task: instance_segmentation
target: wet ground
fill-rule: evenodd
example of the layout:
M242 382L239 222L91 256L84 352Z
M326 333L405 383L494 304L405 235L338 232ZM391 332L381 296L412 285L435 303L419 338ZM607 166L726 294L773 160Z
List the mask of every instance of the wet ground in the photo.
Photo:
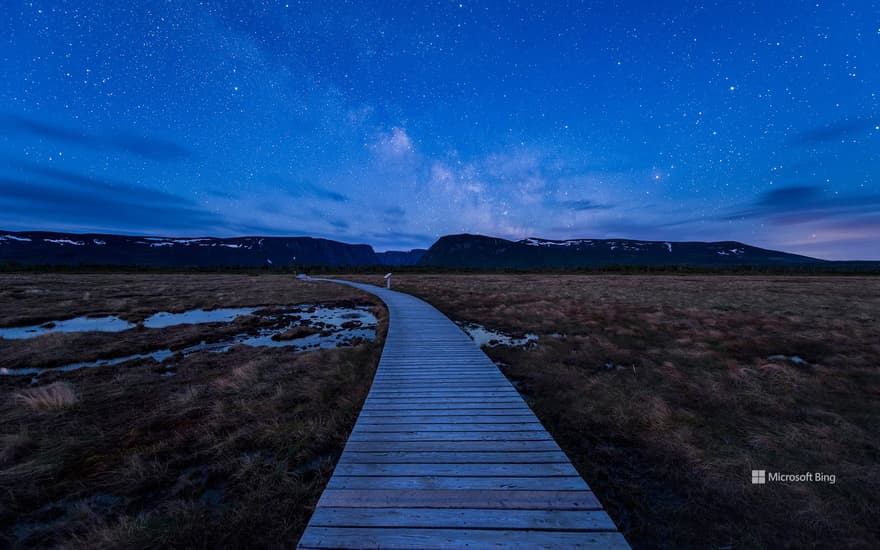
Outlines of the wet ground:
M220 323L226 324L250 316L251 329L217 341L205 341L177 350L162 348L146 352L43 368L0 368L0 375L24 375L37 377L45 373L108 366L150 358L161 364L172 357L184 357L197 352L223 353L238 345L254 347L289 347L296 351L345 346L361 341L374 339L377 321L369 306L331 307L308 304L257 308L225 308L210 310L196 309L179 313L160 312L150 316L141 323L130 323L115 316L93 317L80 317L29 326L0 329L0 339L30 339L57 332L121 332L143 328L149 330L189 324ZM173 371L168 370L162 375L173 375Z
M510 335L498 330L491 329L479 324L470 322L457 322L458 326L467 333L476 344L481 347L485 346L489 347L502 346L531 348L537 345L538 339L538 335L531 333L526 333L521 337L517 337Z

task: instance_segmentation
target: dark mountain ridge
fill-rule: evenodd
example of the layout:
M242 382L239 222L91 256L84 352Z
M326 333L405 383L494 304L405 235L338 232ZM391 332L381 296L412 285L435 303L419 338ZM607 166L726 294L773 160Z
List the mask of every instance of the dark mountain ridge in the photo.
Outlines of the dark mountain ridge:
M624 239L589 239L555 240L532 238L515 241L477 235L461 234L441 237L422 257L418 265L476 269L517 269L572 268L617 265L685 265L703 267L716 267L745 265L762 266L788 266L830 263L823 260L760 248L733 241L710 242L647 241Z
M0 264L45 265L91 265L163 267L287 267L320 266L352 267L375 266L497 270L502 269L572 269L608 266L687 266L725 269L742 266L820 269L864 271L880 269L880 262L833 262L785 252L764 249L733 241L700 242L649 241L625 239L587 239L555 240L532 238L515 241L478 235L463 234L443 236L427 250L377 252L368 244L349 244L322 238L302 237L237 237L233 238L133 236L102 234L77 234L39 231L27 232L0 231Z
M76 234L52 232L0 232L0 263L52 265L135 265L157 267L270 266L297 266L301 265L350 266L383 265L412 265L420 258L422 251L376 253L369 244L349 244L321 238L297 237L174 238L150 236L130 236L103 234Z

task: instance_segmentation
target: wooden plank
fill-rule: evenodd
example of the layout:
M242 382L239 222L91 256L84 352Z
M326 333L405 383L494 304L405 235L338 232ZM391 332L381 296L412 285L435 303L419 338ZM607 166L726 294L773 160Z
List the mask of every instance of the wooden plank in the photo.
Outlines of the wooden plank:
M604 511L578 510L503 510L471 509L371 508L350 508L320 507L315 511L310 524L321 527L399 527L462 529L529 529L585 531L613 531L616 527Z
M446 489L465 490L469 489L490 490L589 490L588 485L578 476L560 477L519 477L515 476L467 477L427 476L420 475L412 476L351 476L333 475L327 484L327 488L342 489Z
M405 452L409 451L426 452L443 451L464 453L469 452L506 451L556 451L560 450L556 442L551 439L542 440L492 441L465 441L461 440L439 441L376 441L369 438L360 441L349 438L344 451L377 452Z
M352 463L348 461L337 464L333 475L350 476L456 476L461 477L484 476L531 477L566 476L578 476L577 472L570 463L535 463L525 464L489 463L473 464L451 463L446 464L428 463L382 464L368 463Z
M369 396L366 402L372 404L403 404L405 403L417 405L428 404L444 404L453 405L467 403L477 404L482 403L492 403L523 404L522 400L518 395L514 394L509 396L491 396L481 397L476 395L464 397L435 397L413 398L392 397L384 396Z
M444 464L455 463L465 464L484 463L529 464L568 463L568 459L562 452L554 451L498 451L476 452L456 452L444 451L422 452L413 451L405 452L362 452L350 450L346 450L337 464L362 463L440 463Z
M487 548L503 548L511 550L557 549L602 549L611 550L629 548L621 534L612 532L570 532L527 530L426 529L369 528L363 527L342 528L314 527L307 530L300 542L300 548L337 548L341 549L364 548L380 548L389 550Z
M416 432L449 432L472 431L493 431L498 432L521 431L544 431L543 426L533 418L531 422L489 423L457 423L453 422L443 423L411 423L407 424L395 423L385 423L379 424L357 422L355 430L359 433L369 433L380 432L384 433L399 432L411 433Z
M488 431L463 431L451 432L435 431L385 432L371 432L367 433L353 432L350 436L348 441L357 442L364 441L387 442L422 441L529 441L552 440L548 433L543 430L516 431L512 430L503 432Z
M480 413L485 412L484 418L498 418L511 416L536 418L530 410L521 406L516 407L488 409L462 408L423 409L389 410L385 411L362 409L361 420L369 421L387 419L400 419L405 422L407 418L421 418L428 419L436 417L442 418L447 417L451 419L458 417L464 417L481 418Z
M537 423L537 418L533 414L488 415L483 416L477 415L402 415L381 417L371 416L361 416L356 425L363 426L398 424L445 424L498 423Z
M317 507L374 507L378 508L399 507L455 509L464 508L495 509L509 510L520 509L565 510L595 510L602 509L599 501L591 491L580 491L520 490L516 491L498 490L393 490L389 489L371 490L335 489L329 488L323 492Z
M474 382L497 382L507 384L508 380L499 374L480 374L469 374L451 377L447 374L414 374L404 375L400 374L388 375L378 375L374 377L374 382L383 384L394 383L438 383L464 385Z
M488 386L498 388L512 388L512 385L506 380L498 380L500 379L476 381L478 380L467 380L461 381L451 380L447 375L446 380L441 381L429 380L426 381L414 380L387 382L380 380L373 380L376 385L373 389L378 390L395 389L402 386L427 386L433 388L478 388L482 386Z
M475 407L479 407L484 410L493 412L503 410L507 411L512 410L522 410L532 412L521 399L519 401L513 400L507 400L510 402L492 403L477 403L473 405L463 404L456 405L447 403L414 403L415 406L398 404L393 402L389 404L366 404L363 410L379 412L383 411L387 412L396 411L445 411L474 410Z
M396 390L374 389L368 395L374 398L404 398L408 397L427 398L451 398L460 397L478 398L487 397L518 397L517 392L512 388L496 388L489 389L449 389L427 390Z

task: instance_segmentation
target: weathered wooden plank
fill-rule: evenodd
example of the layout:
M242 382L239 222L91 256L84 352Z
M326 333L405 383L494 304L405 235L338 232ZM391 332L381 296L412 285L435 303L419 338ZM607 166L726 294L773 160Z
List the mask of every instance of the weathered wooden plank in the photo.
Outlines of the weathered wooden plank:
M400 441L527 441L553 440L545 430L516 431L512 430L503 432L491 431L468 431L446 432L440 431L380 432L353 432L348 441L354 442L361 441L391 442Z
M604 549L608 550L629 548L621 534L612 532L572 532L525 530L430 529L409 529L356 527L350 528L315 527L306 531L300 542L300 548L380 548L389 550L485 548L526 549Z
M520 490L516 491L500 490L415 490L387 489L371 490L337 489L328 488L322 494L317 507L373 507L380 508L399 507L451 509L468 508L512 510L517 509L550 510L600 510L602 505L591 491L582 491Z
M425 380L411 379L404 381L396 381L386 382L381 379L373 380L378 386L373 389L395 388L399 386L413 385L434 386L435 382L438 386L457 388L459 387L470 388L485 385L501 388L513 387L507 380L491 379L486 379L485 377L481 380L470 379L459 381L450 375L444 375L444 380L429 379Z
M315 512L310 523L315 526L324 527L405 527L459 529L529 529L583 531L612 531L617 529L604 511L578 510L508 510L474 509L368 508L350 508L320 507Z
M568 459L562 452L554 451L508 451L462 452L439 451L429 452L363 452L347 450L337 464L364 463L436 463L447 464L456 463L463 464L486 463L526 464L569 463Z
M357 433L374 433L378 432L387 433L442 432L481 431L507 432L514 431L544 431L543 426L533 419L527 423L520 422L514 423L457 423L453 422L447 423L412 423L408 424L392 423L375 424L358 422L356 426Z
M345 450L365 452L379 451L400 452L414 451L425 452L443 451L454 452L483 452L496 450L501 451L558 451L559 447L553 439L540 440L492 441L472 441L458 440L436 441L376 441L369 438L362 440L353 440L349 438Z
M399 404L392 402L391 404L369 403L365 403L364 411L386 412L399 411L445 411L474 410L475 407L479 407L483 410L489 411L512 410L522 410L531 412L522 400L508 400L508 402L494 403L459 404L439 403L431 403Z
M508 384L508 380L499 374L489 373L479 373L458 375L451 377L445 373L440 374L408 374L378 375L374 377L374 382L385 384L390 383L432 383L467 384L473 382L482 382L486 381L497 382Z
M465 390L411 391L386 391L376 390L369 393L370 398L377 399L406 399L415 398L438 399L455 398L462 399L466 398L473 399L481 399L485 397L499 397L514 398L519 397L515 390Z
M381 396L369 396L366 402L370 404L412 404L416 405L427 404L444 404L453 405L465 403L493 403L522 404L521 398L515 394L508 396L490 396L480 397L476 395L464 397L438 397L408 398Z
M449 464L423 463L387 464L363 463L352 463L347 461L343 463L338 463L334 471L334 475L349 476L457 476L461 477L482 476L533 477L566 476L578 476L577 472L570 463L537 463L523 464L491 463L471 464L453 463Z
M361 416L358 420L357 425L363 427L377 425L400 424L451 424L498 423L510 424L515 423L537 423L536 417L531 414L516 414L504 415L488 414L483 416L477 415L446 415L403 415L379 417L373 416Z
M487 409L476 409L472 408L464 409L455 408L429 409L410 409L382 411L363 409L361 413L361 420L368 421L385 419L400 419L405 422L407 418L422 418L427 419L435 417L444 417L452 419L458 417L494 418L512 416L531 416L533 412L523 406L514 407ZM480 412L486 412L485 416L480 416Z
M469 396L474 394L489 395L505 395L510 396L518 394L512 386L507 387L494 383L484 383L465 386L423 384L389 385L378 383L369 394L375 396L416 395L420 397L452 396L461 395Z
M402 373L393 377L379 377L374 379L375 382L383 384L390 383L429 383L434 382L450 384L460 384L483 381L495 382L505 384L509 383L506 379L502 380L495 375L488 375L475 371L464 373L441 372L424 373L420 376L414 373L410 374Z
M519 477L513 476L467 477L431 476L418 475L414 476L351 476L333 475L328 483L326 488L343 489L449 489L464 490L468 489L495 490L590 490L581 478L576 476L562 477Z

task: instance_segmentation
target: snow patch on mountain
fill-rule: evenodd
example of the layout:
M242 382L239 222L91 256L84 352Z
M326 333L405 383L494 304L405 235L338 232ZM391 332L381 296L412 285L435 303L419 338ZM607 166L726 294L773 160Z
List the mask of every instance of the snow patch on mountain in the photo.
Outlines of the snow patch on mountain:
M580 239L560 241L549 240L534 238L528 238L520 241L518 243L531 246L552 247L568 247L582 245L594 245L593 241L588 239Z
M188 246L191 244L198 243L209 239L203 238L192 238L190 239L173 239L173 243L182 244Z
M0 236L0 241L5 241L9 240L21 242L31 242L31 238L20 237L12 235L4 235Z
M86 242L79 241L75 241L68 239L43 239L44 242L50 242L48 243L58 244L62 246L69 244L69 245L80 246L84 246Z

